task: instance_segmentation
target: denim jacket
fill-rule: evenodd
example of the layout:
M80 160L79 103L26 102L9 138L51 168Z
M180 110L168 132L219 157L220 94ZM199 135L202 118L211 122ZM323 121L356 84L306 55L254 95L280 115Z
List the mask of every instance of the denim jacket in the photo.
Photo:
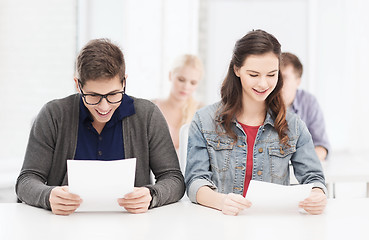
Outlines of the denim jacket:
M233 129L238 137L237 143L233 143L233 139L226 135L216 133L216 112L220 103L216 103L199 110L195 115L189 129L188 145L187 152L187 161L185 175L185 180L187 188L187 193L191 201L196 203L196 195L199 188L203 186L207 186L221 193L234 193L242 195L243 191L246 168L247 150L246 135L241 126L237 121L233 121ZM259 127L255 141L253 152L253 160L252 179L262 181L285 185L289 185L289 161L293 165L295 177L302 184L314 183L314 187L318 187L327 193L322 167L320 161L315 152L311 136L304 122L295 113L287 112L286 117L288 125L289 147L285 147L279 143L279 138L274 126L274 121L268 112L263 125ZM225 133L224 129L218 129L218 131Z

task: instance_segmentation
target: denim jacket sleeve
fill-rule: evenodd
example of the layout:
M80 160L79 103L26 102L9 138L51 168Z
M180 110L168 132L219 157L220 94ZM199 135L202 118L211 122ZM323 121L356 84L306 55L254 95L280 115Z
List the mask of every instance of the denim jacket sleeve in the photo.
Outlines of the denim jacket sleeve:
M295 119L296 123L294 129L290 129L290 131L296 131L298 138L296 145L296 151L291 158L291 162L293 166L296 179L298 180L300 184L304 184L313 183L315 187L321 188L327 194L327 190L325 184L325 180L321 163L316 154L314 149L314 145L310 134L304 122L303 122L299 117Z
M196 113L190 126L189 131L188 141L187 156L187 161L185 173L185 181L187 189L187 194L189 198L192 202L197 203L196 196L198 190L203 186L208 186L213 189L217 188L215 184L211 181L212 177L212 173L210 169L210 164L209 157L207 149L207 142L203 134L202 124L200 117L198 113Z

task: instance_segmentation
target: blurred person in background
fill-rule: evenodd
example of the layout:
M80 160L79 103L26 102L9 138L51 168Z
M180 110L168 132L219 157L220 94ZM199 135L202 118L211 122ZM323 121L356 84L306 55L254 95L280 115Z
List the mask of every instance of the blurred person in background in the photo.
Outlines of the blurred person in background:
M304 90L298 88L300 85L303 72L303 66L297 56L288 52L282 52L281 72L283 77L284 83L282 90L282 95L287 108L299 115L301 119L305 122L309 131L312 136L313 141L318 158L322 161L326 159L330 149L330 145L326 130L323 113L316 98L311 94Z
M196 111L203 106L202 104L194 99L193 95L197 88L200 81L203 77L204 71L202 62L199 57L189 54L178 56L173 64L169 73L169 80L171 84L170 92L168 97L164 99L156 99L152 101L160 108L168 124L173 143L178 153L179 143L179 132L181 127L186 123L190 123Z

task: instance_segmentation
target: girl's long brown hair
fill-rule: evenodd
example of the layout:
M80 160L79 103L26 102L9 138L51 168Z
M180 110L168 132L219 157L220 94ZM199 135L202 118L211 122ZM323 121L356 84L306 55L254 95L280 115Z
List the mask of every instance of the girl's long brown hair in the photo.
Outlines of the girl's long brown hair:
M237 135L232 129L232 122L237 114L242 110L242 87L240 78L235 75L234 71L234 67L241 68L246 58L251 55L260 55L272 52L280 59L281 53L281 46L277 39L272 35L262 30L255 30L250 32L236 42L233 52L232 59L229 66L227 74L222 84L221 91L221 105L217 112L217 129L219 130L223 127L227 135L231 137L236 143L237 139ZM276 87L267 98L265 102L267 111L269 111L274 121L274 126L278 134L281 144L288 145L289 138L287 134L288 128L286 117L286 109L281 95L281 91L283 84L283 80L279 71L278 73L278 81Z

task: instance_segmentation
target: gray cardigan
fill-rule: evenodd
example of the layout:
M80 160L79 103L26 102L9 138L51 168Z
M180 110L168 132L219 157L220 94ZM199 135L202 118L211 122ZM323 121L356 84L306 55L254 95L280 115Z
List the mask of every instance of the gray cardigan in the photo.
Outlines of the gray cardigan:
M29 205L50 209L49 196L53 187L67 185L67 159L73 159L75 154L78 134L79 110L80 94L75 94L65 98L51 101L42 108L33 125L30 134L22 169L16 183L16 190L18 198ZM135 114L122 119L125 158L137 158L136 168L135 187L145 186L149 188L153 198L150 204L150 208L178 201L183 195L185 190L184 179L179 167L179 163L170 135L166 121L156 105L147 100L134 98ZM150 175L150 168L155 175L156 183L151 186Z

